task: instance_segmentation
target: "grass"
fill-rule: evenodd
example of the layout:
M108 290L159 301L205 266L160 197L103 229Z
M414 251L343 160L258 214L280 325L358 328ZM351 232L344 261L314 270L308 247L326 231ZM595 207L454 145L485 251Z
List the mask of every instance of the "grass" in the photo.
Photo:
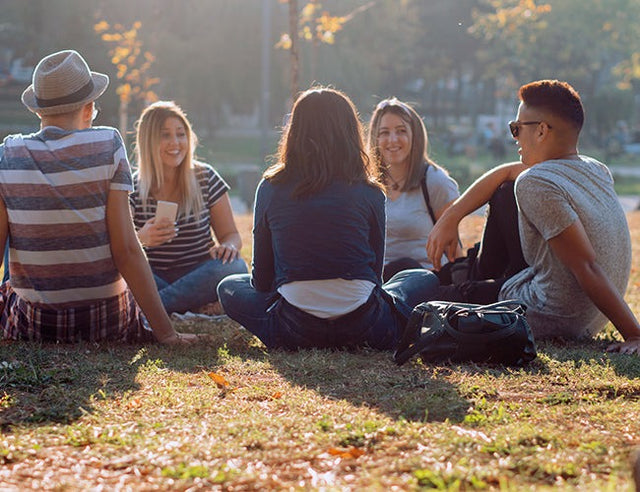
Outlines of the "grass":
M261 172L268 165L261 160L261 143L260 136L230 136L220 135L211 140L203 140L198 150L199 157L213 165L232 185L232 194L237 190L236 175L248 165L253 166ZM485 151L477 152L475 156L461 155L449 155L441 143L435 139L431 143L430 155L440 164L445 167L458 182L461 190L465 190L474 180L497 164L495 158ZM595 148L584 149L585 153L605 162L610 166L637 167L640 163L638 156L621 154L610 159L606 159L603 151ZM616 177L615 184L616 192L620 195L640 195L640 178L624 177ZM267 160L276 153L278 134L270 134L267 143ZM518 159L514 147L509 147L504 161Z
M208 344L186 348L82 344L77 346L4 343L0 345L0 488L70 490L100 489L245 490L274 489L307 490L551 490L632 490L628 459L631 450L640 444L640 357L604 353L605 344L615 337L611 326L595 340L581 343L542 343L537 360L524 369L471 364L425 365L417 361L396 368L390 354L366 350L351 352L311 350L298 352L266 351L260 342L232 322L179 322L182 330L211 333L213 340ZM627 298L634 311L639 313L640 211L628 215L634 242L634 267ZM474 216L463 223L463 240L467 245L480 234L480 219ZM238 218L247 243L249 216Z

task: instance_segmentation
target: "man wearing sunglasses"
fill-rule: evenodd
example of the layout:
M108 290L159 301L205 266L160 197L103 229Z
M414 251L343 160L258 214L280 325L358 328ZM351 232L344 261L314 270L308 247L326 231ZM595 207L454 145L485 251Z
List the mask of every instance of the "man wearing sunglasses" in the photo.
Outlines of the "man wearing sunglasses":
M488 172L471 185L468 190L447 209L433 229L427 242L427 251L436 269L441 269L439 260L444 252L452 261L458 239L458 226L461 219L486 203L490 203L490 211L477 258L468 280L457 285L441 287L441 299L484 304L502 299L516 299L527 305L527 318L536 338L551 337L577 338L594 335L604 327L608 318L624 338L624 342L611 344L607 350L640 354L640 325L623 298L629 277L631 262L630 236L625 216L613 188L613 180L607 167L590 157L578 154L578 138L585 117L579 94L567 83L554 80L541 80L522 86L519 91L520 103L516 120L509 123L511 133L519 148L520 161L499 166Z

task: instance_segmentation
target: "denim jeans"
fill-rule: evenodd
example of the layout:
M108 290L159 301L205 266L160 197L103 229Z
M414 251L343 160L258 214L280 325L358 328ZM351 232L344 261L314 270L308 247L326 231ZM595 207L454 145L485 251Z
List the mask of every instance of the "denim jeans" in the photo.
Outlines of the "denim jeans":
M165 310L169 313L175 312L182 313L214 302L218 300L216 288L222 279L230 275L243 273L247 272L246 262L239 258L223 265L221 260L212 258L195 266L164 271L160 270L154 270L154 278Z
M433 299L439 285L437 277L430 271L422 269L401 271L381 287L376 287L367 301L355 310L335 319L322 319L305 312L288 303L275 292L258 292L250 285L250 275L233 275L224 279L218 287L218 295L227 315L253 333L269 348L297 349L302 348L350 348L366 346L382 350L393 349L401 335L412 308L421 302Z

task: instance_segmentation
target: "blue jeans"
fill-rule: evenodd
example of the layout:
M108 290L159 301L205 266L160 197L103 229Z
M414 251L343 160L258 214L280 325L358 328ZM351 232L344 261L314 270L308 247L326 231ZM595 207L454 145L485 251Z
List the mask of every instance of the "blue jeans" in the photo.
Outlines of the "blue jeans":
M223 265L221 260L211 258L200 264L184 268L169 270L154 270L154 278L165 310L169 313L175 312L182 313L219 300L215 289L222 279L230 275L243 273L247 272L246 262L239 258Z
M277 293L257 291L250 285L250 275L233 275L224 279L218 287L218 295L227 315L253 333L269 348L297 349L302 348L350 348L366 346L382 350L394 349L402 333L408 316L415 305L434 298L439 286L438 278L427 269L401 271L381 287L376 287L367 301L357 309L336 319L322 319L305 312L290 304Z

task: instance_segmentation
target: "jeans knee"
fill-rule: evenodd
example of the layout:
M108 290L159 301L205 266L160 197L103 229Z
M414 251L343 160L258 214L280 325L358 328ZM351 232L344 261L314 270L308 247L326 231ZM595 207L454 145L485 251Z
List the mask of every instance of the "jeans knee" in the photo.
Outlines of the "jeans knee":
M218 284L217 289L218 299L224 306L238 291L247 287L251 283L248 274L238 273L224 277Z

